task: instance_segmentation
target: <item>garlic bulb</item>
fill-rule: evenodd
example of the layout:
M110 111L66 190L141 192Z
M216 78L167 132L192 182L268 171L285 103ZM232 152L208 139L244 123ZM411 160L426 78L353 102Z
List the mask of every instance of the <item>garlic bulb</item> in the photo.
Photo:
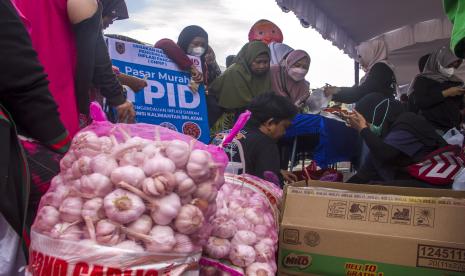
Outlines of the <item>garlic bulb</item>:
M242 244L236 244L234 245L233 245L230 251L229 257L232 263L237 266L244 267L248 266L254 262L256 256L254 248L250 246Z
M201 181L205 180L209 178L211 174L212 161L211 154L206 151L197 149L192 151L189 157L189 160L186 167L188 175L195 181Z
M149 159L146 160L143 166L143 170L147 176L152 176L159 173L174 173L176 169L176 166L172 160L163 156L160 152L157 152L155 156L153 158Z
M232 240L233 245L234 244L238 244L251 245L255 244L257 240L256 237L255 233L251 231L241 230L239 231L237 231Z
M128 225L128 229L143 234L148 234L152 228L153 225L152 220L149 215L143 215L135 221Z
M194 198L198 198L206 200L209 202L213 202L216 199L217 191L216 187L210 182L206 182L199 185L198 185L197 189L194 193Z
M111 181L115 184L119 184L120 182L124 182L129 184L135 187L140 188L141 182L145 179L145 175L143 170L137 167L131 166L122 166L122 167L115 168L111 174Z
M174 223L177 230L181 233L189 235L194 233L202 227L204 220L203 214L199 208L190 204L182 206L177 217L176 218Z
M78 197L69 197L65 199L64 199L59 209L60 213L60 217L63 221L71 223L82 220L81 213L83 202L82 198Z
M175 189L176 185L176 180L173 174L164 172L165 173L160 173L150 178L146 178L146 179L142 181L142 190L147 194L153 196L163 196L170 193Z
M219 217L217 217L212 221L213 227L212 234L215 236L225 239L229 239L233 237L237 231L237 229L234 221L232 220L227 220L223 218Z
M264 239L260 241L254 246L256 253L256 260L259 262L268 262L274 260L275 256L274 243L271 239Z
M96 228L96 239L98 243L108 245L114 245L122 241L125 235L121 234L121 233L119 228L113 223L108 220L101 220L97 223Z
M70 187L63 184L53 187L53 189L52 190L52 186L49 191L43 196L41 200L42 204L52 206L56 208L59 208L65 198L69 195L71 191Z
M145 205L140 197L130 192L120 189L116 189L104 198L104 203L105 213L108 218L119 223L126 224L134 221L138 219L145 211Z
M92 198L94 199L87 200L83 205L81 214L83 218L88 217L90 218L92 222L96 222L103 218L104 218L103 202L103 198Z
M194 182L185 172L181 171L176 171L174 174L177 184L176 192L180 197L184 197L190 195L195 192L197 188L195 183Z
M223 239L211 236L208 240L208 242L204 249L208 256L209 256L216 259L221 259L225 257L230 253L230 249L231 247L230 243L227 239Z
M44 206L38 211L34 225L34 228L38 229L40 231L50 231L59 221L60 212L55 208L51 206Z
M155 226L150 232L150 241L145 243L148 251L157 252L170 252L176 244L176 240L174 236L174 231L168 226Z
M274 276L275 274L272 267L268 264L267 263L263 263L255 262L257 263L253 263L247 267L246 271L246 275L249 276Z
M98 173L94 173L90 175L85 175L81 177L80 191L86 195L94 197L104 197L113 190L113 186L110 180L107 176Z
M118 164L115 159L110 156L110 155L105 154L101 154L96 156L91 160L90 165L91 168L94 173L98 173L108 177L111 175L112 171L118 168Z
M151 216L155 223L159 225L166 225L170 224L173 219L177 217L179 213L181 208L181 204L179 196L174 193L172 193L164 197L155 200L154 208L151 213Z
M263 215L252 208L246 208L245 211L245 216L252 224L256 225L260 225L264 223Z
M168 142L165 148L165 153L167 157L173 161L177 168L181 168L185 167L189 159L190 149L190 148L189 144L183 141L179 140L171 140L173 141Z
M196 249L193 243L189 237L189 236L177 233L175 235L176 243L173 249L174 252L178 253L182 253L186 254L194 252Z
M92 170L90 165L91 159L91 158L87 156L84 156L80 158L75 162L73 164L71 167L71 172L72 170L73 177L78 178L82 176L82 175L86 175L92 173Z
M62 171L66 171L64 170L70 169L73 164L77 159L74 153L75 152L69 151L60 161L60 170Z

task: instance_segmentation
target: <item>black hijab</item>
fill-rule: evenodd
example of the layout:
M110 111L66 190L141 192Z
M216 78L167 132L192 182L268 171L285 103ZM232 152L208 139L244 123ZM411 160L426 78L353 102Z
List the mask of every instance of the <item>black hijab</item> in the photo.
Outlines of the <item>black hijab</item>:
M177 45L186 53L187 53L189 45L195 37L200 37L205 38L206 42L206 50L208 49L208 35L206 31L202 28L198 26L194 25L192 25L184 28L181 32L178 38ZM202 60L203 58L207 51L204 51L206 52L202 55Z
M379 126L383 122L383 118L385 117L384 122L382 128L381 137L384 137L388 133L392 126L392 125L397 119L404 111L402 104L398 101L391 98L387 98L384 94L378 93L370 93L364 97L356 103L356 109L360 114L364 116L367 122Z
M115 18L117 19L115 20L121 20L128 19L129 17L127 8L126 4L124 0L100 0L102 4L103 8L102 13L102 17L109 16Z
M385 137L392 129L408 131L417 137L424 145L432 147L440 146L444 146L447 144L443 139L427 121L422 117L416 114L410 112L406 112L400 102L396 100L386 98L383 94L373 93L362 98L356 105L356 110L366 118L367 122L371 124L380 125L386 113L386 117L382 128L381 137ZM373 119L374 110L378 106L374 117ZM386 111L389 102L389 108L387 112Z

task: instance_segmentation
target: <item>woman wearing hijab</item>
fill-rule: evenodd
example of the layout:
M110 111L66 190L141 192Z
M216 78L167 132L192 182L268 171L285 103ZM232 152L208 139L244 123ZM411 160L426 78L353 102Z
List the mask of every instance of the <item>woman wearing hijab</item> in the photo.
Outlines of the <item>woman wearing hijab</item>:
M271 68L272 90L277 94L286 97L294 104L298 107L301 107L302 105L310 95L309 90L309 84L305 79L305 77L308 72L311 60L310 56L304 50L294 50L288 54L288 56L282 61L280 65L272 65Z
M429 58L422 73L417 76L411 86L410 96L413 100L421 115L424 117L437 129L438 133L444 133L454 127L459 128L460 124L462 120L460 111L464 106L463 100L465 91L462 87L463 83L461 79L454 75L454 70L460 66L462 60L457 57L447 47L443 47L432 54Z
M124 0L100 0L100 3L101 1L103 7L102 12L102 23L103 29L105 29L109 27L116 20L121 20L128 19L129 17L127 8L126 4Z
M424 118L413 113L405 112L400 102L386 97L382 94L372 92L357 103L354 114L346 116L347 123L353 128L357 129L369 150L367 158L362 161L360 170L348 182L365 184L371 182L385 183L395 185L398 180L400 185L425 187L429 185L416 180L406 172L405 167L420 162L429 154L447 144L428 122Z
M332 99L337 102L347 103L348 104L355 103L369 93L380 93L389 98L394 98L396 94L396 90L397 86L394 72L391 65L386 61L387 57L387 49L384 40L372 40L374 41L362 42L357 48L360 64L362 68L366 73L358 86L341 88L333 87L325 87L325 94L328 96L332 95Z
M271 90L270 59L270 52L268 46L264 43L260 41L253 41L244 45L236 57L236 62L232 65L219 77L210 85L210 94L216 97L218 105L222 110L213 117L209 113L209 119L210 125L214 124L218 118L222 115L222 111L228 111L237 114L243 111L250 102L257 96Z
M293 51L293 48L283 43L276 42L272 42L269 44L270 52L270 64L273 65L277 65L281 64L282 60L291 52Z
M168 57L174 61L181 70L189 71L191 74L194 81L198 83L203 83L207 92L208 90L209 84L221 74L221 71L215 59L215 54L209 45L208 34L203 28L195 25L191 25L184 28L181 32L176 43L169 39L161 39L153 46L156 48L162 49ZM201 59L203 75L198 71L193 63L187 55L197 56Z

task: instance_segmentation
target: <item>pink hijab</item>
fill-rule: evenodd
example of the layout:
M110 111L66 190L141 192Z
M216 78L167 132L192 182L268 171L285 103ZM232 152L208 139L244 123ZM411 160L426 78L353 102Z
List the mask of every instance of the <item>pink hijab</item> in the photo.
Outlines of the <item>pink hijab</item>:
M288 70L296 63L303 58L307 58L311 61L310 57L305 51L301 50L295 50L290 52L286 58L282 61L280 65L271 65L272 88L275 93L279 95L287 97L294 103L301 101L305 101L306 99L310 95L309 90L309 83L304 79L300 81L294 81L288 74Z

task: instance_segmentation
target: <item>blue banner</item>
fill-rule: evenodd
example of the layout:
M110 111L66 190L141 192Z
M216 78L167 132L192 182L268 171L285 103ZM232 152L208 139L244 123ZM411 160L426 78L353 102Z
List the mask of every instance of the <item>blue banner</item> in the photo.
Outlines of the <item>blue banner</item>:
M144 123L155 124L163 126L196 138L205 143L209 142L210 138L204 86L199 87L198 93L194 93L189 89L190 74L180 70L163 52L162 50L147 46L131 43L109 38L108 41L109 52L114 66L118 67L121 73L141 78L147 79L148 86L142 90L135 93L128 93L128 99L134 103L137 122ZM200 60L194 57L190 57L200 72L201 71Z

